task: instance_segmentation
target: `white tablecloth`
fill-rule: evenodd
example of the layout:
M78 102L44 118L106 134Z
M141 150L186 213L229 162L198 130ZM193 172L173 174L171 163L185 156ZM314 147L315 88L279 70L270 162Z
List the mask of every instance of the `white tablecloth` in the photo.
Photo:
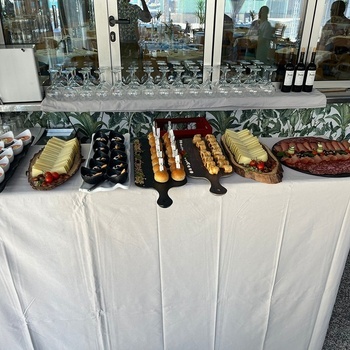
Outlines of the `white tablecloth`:
M93 100L85 101L81 100L71 101L57 100L50 98L45 98L41 105L42 111L49 112L56 112L60 111L69 112L94 112L98 111L111 112L119 112L126 111L133 112L156 111L186 111L184 110L205 111L231 110L240 109L244 110L251 109L277 109L300 108L322 108L326 106L327 102L326 96L315 88L311 93L302 92L298 93L292 92L288 93L284 93L279 90L272 96L226 96L204 97L187 95L181 99L173 96L157 98L151 98L142 96L130 98L112 98L105 100Z
M79 174L62 186L51 191L34 191L27 182L25 175L30 158L40 147L35 145L0 195L0 306L1 348L14 350L35 349L83 349L151 349L221 350L225 349L272 350L321 349L350 244L349 178L324 178L305 175L286 168L282 183L274 185L263 184L234 175L220 181L229 190L223 197L209 193L209 182L190 178L187 185L169 190L173 205L165 210L156 205L157 192L132 185L129 190L118 189L112 192L85 193L78 191L81 181ZM277 140L265 140L271 146Z

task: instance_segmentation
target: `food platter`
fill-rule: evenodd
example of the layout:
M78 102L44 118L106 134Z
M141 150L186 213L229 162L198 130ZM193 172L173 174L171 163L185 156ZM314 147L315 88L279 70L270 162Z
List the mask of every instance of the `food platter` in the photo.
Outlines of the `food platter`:
M311 175L325 177L350 177L350 152L349 148L350 144L347 140L338 141L314 136L308 137L298 137L283 139L274 144L272 148L273 152L283 165L299 172Z
M168 181L164 183L160 183L154 180L154 175L152 167L151 158L151 154L149 144L147 138L141 138L134 141L134 167L135 185L139 187L146 188L153 188L158 192L159 196L157 202L158 205L163 208L168 208L173 204L173 200L169 197L168 192L171 188L183 186L187 183L187 179L180 181L175 181L170 177Z
M33 141L34 137L32 137L29 143L28 143L24 146L22 152L17 155L15 155L13 160L10 164L8 171L6 171L4 180L1 182L0 187L0 192L2 192L6 186L7 182L12 178L18 166L26 155Z
M216 174L210 174L204 165L197 147L193 144L192 139L182 139L178 141L179 148L183 155L183 162L185 166L186 175L192 178L204 179L210 182L210 187L209 191L214 194L218 195L222 195L226 193L227 189L221 185L220 180L223 177L231 176L233 173L225 173L222 169Z
M36 190L43 191L51 190L61 185L70 179L80 168L83 159L80 150L75 155L73 163L70 169L66 174L62 174L58 179L50 184L43 185L41 180L39 182L37 178L32 176L32 168L35 162L40 156L44 148L43 148L34 155L30 161L29 167L27 173L28 177L28 181L32 188Z
M230 150L225 140L225 135L223 135L221 141L224 149L229 158L232 165L233 165L234 171L242 177L249 178L255 181L268 184L276 184L281 182L283 177L283 170L278 160L271 151L268 147L261 143L262 148L266 151L268 158L264 171L259 171L254 167L245 166L237 162L234 156ZM269 169L268 173L265 171Z

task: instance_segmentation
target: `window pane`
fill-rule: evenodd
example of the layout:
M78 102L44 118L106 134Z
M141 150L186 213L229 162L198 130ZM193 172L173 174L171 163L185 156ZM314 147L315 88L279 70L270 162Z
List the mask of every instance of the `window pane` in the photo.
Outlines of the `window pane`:
M316 62L317 68L316 80L350 80L350 74L350 10L348 4L342 1L333 1L327 0L325 6L325 10L322 22L322 26L317 46Z
M120 36L122 66L126 69L135 62L141 72L146 61L154 68L153 76L158 75L159 62L164 63L170 68L169 76L173 66L179 64L183 65L186 60L194 61L197 66L203 59L204 45L206 2L205 0L145 0L144 5L141 0L118 0L118 7L119 19L129 19L131 24L120 24L119 28Z
M3 26L5 39L5 44L9 45L14 44L35 44L36 48L36 53L39 63L42 75L47 74L47 70L57 65L71 66L79 68L85 66L98 67L96 34L94 14L93 0L39 0L35 1L31 0L0 0L1 10L1 18Z
M232 63L242 62L257 63L261 65L269 65L273 66L282 65L288 58L293 47L295 53L298 53L301 39L300 26L301 22L300 17L306 1L298 0L226 0L225 7L224 27L222 49L222 63Z

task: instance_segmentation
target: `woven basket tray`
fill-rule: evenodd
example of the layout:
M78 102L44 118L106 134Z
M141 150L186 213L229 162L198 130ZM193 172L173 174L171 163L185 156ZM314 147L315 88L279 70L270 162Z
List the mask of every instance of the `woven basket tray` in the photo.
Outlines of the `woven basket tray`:
M43 150L43 149L36 153L30 161L29 167L27 173L28 177L28 181L33 189L38 190L44 191L51 190L61 185L70 179L80 168L83 159L81 154L79 150L75 156L74 161L71 168L67 173L68 174L61 175L59 179L55 180L51 183L44 186L40 185L39 181L34 181L32 175L31 171L33 166L35 162L39 157Z

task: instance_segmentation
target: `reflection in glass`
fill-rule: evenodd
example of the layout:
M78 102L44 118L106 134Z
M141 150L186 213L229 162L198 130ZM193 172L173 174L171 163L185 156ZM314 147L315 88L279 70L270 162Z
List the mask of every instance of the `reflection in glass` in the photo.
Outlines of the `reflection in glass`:
M0 0L0 17L3 25L5 44L9 45L14 44L36 44L36 54L39 64L41 75L49 75L48 69L53 68L57 64L79 68L89 64L96 68L98 64L96 35L94 13L93 0L38 0L34 1L24 0Z

